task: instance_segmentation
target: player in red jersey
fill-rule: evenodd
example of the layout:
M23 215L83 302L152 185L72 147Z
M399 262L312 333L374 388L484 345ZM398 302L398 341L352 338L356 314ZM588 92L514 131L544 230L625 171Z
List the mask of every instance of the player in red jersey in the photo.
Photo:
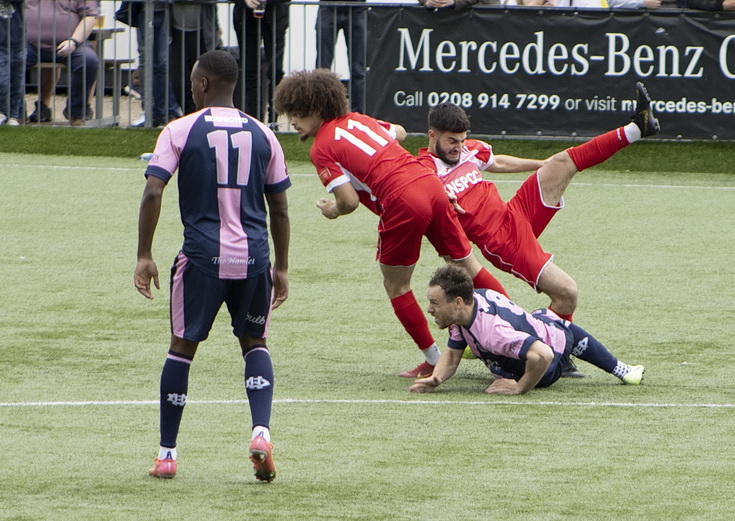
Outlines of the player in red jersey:
M636 84L637 104L631 123L596 137L588 142L556 154L542 164L534 174L528 178L508 202L502 200L494 184L490 181L483 180L481 171L504 172L518 171L515 167L527 167L532 162L509 156L495 156L490 145L481 141L468 139L469 119L460 107L450 104L438 105L429 114L429 148L419 151L419 159L424 164L435 169L450 196L454 196L464 212L457 215L468 238L480 248L484 256L498 268L524 280L535 289L548 295L552 299L549 307L556 315L570 321L577 304L578 290L575 281L565 272L553 263L553 255L544 251L537 239L553 217L564 206L563 193L577 172L601 163L609 158L619 150L642 137L655 135L659 130L659 125L650 106L651 101L643 84Z
M303 141L314 136L310 156L320 179L334 199L322 198L316 204L326 218L333 219L353 212L361 202L380 216L379 230L378 257L385 287L397 317L424 355L425 361L414 369L399 374L411 378L430 375L440 353L428 326L428 322L410 287L414 267L419 258L422 237L426 236L440 255L459 263L467 269L479 287L499 284L477 261L457 219L455 210L433 170L422 165L400 145L396 138L396 127L356 112L349 112L345 88L336 74L324 69L299 71L283 79L275 92L275 108L278 113L287 115Z

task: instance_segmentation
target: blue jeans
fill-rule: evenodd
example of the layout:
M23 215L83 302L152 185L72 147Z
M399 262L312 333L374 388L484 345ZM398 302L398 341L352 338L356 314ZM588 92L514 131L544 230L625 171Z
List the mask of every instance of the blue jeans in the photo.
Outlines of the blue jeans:
M21 119L22 106L25 84L25 69L26 47L24 36L24 24L22 16L22 7L18 6L10 19L0 19L0 112L11 118Z
M318 10L316 30L317 34L317 52L316 67L321 68L331 68L334 57L334 48L339 31L343 30L348 52L348 60L350 67L349 97L352 111L365 113L365 85L366 75L365 71L366 49L366 9L356 2L356 7L330 7L320 6Z
M145 52L145 13L141 10L138 19L137 37L139 56L139 75L142 93L146 85L144 81L146 54L150 55L152 59L153 89L153 97L152 115L155 122L167 122L167 116L176 114L179 109L175 94L168 73L169 51L169 25L167 10L154 10L153 27L153 47L150 53Z
M45 48L38 49L34 45L28 44L27 49L27 67L32 67L40 61L46 63L63 63L68 65L71 78L71 88L69 94L69 101L67 105L69 109L69 119L86 119L86 106L89 102L90 92L95 83L99 66L99 60L92 46L85 41L69 56L61 56L56 53L55 49Z

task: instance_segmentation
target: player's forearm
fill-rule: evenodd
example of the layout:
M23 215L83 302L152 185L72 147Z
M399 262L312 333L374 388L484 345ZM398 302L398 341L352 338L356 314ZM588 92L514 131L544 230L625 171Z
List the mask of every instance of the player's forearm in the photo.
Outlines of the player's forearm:
M544 163L544 160L529 159L503 155L495 155L495 162L487 169L490 171L496 173L514 173L521 172L534 171L542 167Z
M160 205L158 208L158 212L154 209L147 206L141 206L141 211L139 216L138 233L138 241L137 258L152 258L152 247L153 239L160 211Z
M283 192L266 194L266 198L270 222L269 226L274 248L274 269L278 270L287 271L288 267L288 259L290 240L290 220L288 212L288 201L285 191Z
M433 376L437 376L442 383L451 378L455 374L459 364L460 364L462 357L462 351L455 349L448 348L441 354L433 372Z
M290 239L290 222L287 215L285 218L275 218L271 216L271 235L273 240L274 250L274 269L284 271L288 271L288 262Z
M152 244L155 231L160 216L161 204L161 194L146 189L142 199L139 213L138 228L138 241L137 258L152 258Z
M546 372L553 358L553 352L550 347L537 340L529 350L526 357L526 363L524 375L518 381L518 390L519 394L525 394L534 388L539 382Z

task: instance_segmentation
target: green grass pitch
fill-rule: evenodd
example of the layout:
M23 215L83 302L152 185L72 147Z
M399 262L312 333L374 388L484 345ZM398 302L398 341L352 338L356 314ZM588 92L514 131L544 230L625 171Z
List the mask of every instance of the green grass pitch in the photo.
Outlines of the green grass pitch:
M735 452L734 319L735 176L685 172L624 172L599 169L578 174L565 197L567 205L540 240L578 283L581 297L575 320L604 342L622 360L647 366L646 385L631 388L580 360L586 380L566 380L519 398L483 395L491 375L478 361L464 361L455 377L432 395L412 395L397 373L418 363L421 358L391 312L374 258L376 218L364 209L332 222L322 218L314 204L324 191L308 163L290 163L292 239L289 300L273 316L269 341L276 373L272 428L279 477L272 485L255 482L247 455L249 417L242 380L242 361L224 311L191 367L190 395L179 440L179 476L168 482L146 476L158 445L158 381L168 342L168 271L182 240L174 182L164 194L164 209L153 247L163 286L149 302L133 289L137 217L145 164L132 159L4 154L0 154L0 515L2 520L405 520L427 519L476 520L732 520L735 516L733 457ZM547 299L506 274L497 274L517 302L529 309L545 305ZM427 244L415 273L413 288L423 306L428 277L441 262ZM498 177L501 194L509 198L525 175ZM441 345L446 332L434 331Z

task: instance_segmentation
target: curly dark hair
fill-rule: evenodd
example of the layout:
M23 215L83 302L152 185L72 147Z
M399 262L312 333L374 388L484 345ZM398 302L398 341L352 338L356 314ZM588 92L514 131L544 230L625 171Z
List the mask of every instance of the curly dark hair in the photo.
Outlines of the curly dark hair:
M312 115L317 115L325 121L340 117L349 113L349 105L344 85L336 74L326 69L316 69L308 71L297 71L282 79L275 91L274 102L276 112L289 116L304 117Z
M206 73L207 76L217 81L232 85L236 85L239 75L238 64L234 57L228 52L221 50L213 50L204 53L198 58L199 68Z
M470 127L470 123L469 118L463 109L456 105L449 103L442 103L431 109L428 116L428 122L429 128L441 132L448 132L459 133L469 131Z
M452 300L460 296L467 305L473 302L473 280L467 271L463 268L454 264L446 264L435 271L429 283L429 286L438 286L442 288L448 300Z

